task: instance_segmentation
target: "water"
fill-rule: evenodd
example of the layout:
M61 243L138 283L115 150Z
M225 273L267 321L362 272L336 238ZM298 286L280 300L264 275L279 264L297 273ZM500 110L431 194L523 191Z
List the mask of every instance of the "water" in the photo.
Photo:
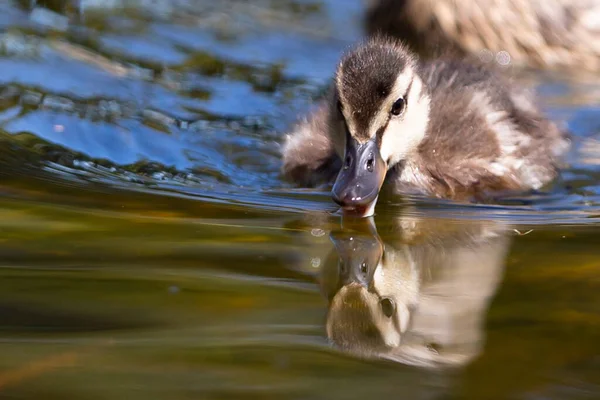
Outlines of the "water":
M298 189L279 179L279 152L283 132L322 93L341 52L360 36L361 2L239 1L131 1L123 12L120 2L83 1L83 12L57 1L41 2L35 15L26 10L29 2L8 0L0 9L0 398L27 399L347 398L546 399L594 399L600 397L600 255L598 248L600 205L600 81L548 73L521 74L520 79L536 87L548 114L574 131L574 147L561 181L544 193L506 199L496 206L468 206L416 198L382 200L374 220L342 228L326 188ZM350 277L374 286L383 297L391 299L401 318L391 326L377 301L355 286L340 289ZM397 328L405 330L399 350L389 351L381 344L398 342Z

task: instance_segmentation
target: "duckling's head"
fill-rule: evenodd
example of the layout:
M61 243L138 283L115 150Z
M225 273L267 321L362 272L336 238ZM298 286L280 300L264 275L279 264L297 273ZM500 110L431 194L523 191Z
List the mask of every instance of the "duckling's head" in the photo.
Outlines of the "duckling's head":
M332 131L332 139L343 163L332 192L334 201L341 205L344 213L365 216L372 215L382 185L388 171L415 153L425 134L429 118L429 108L430 98L426 87L418 74L418 64L415 56L400 43L391 39L373 38L352 50L343 57L337 69L335 83L335 95L337 120Z

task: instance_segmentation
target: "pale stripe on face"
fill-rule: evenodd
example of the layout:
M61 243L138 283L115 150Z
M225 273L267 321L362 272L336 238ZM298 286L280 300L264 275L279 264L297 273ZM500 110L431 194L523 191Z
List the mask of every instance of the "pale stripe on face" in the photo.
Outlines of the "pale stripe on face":
M409 158L417 149L419 145L425 137L429 120L429 108L430 100L429 96L423 94L423 83L419 76L415 75L410 85L410 89L406 99L406 108L403 115L390 119L385 128L382 134L380 149L380 153L383 160L387 162L388 168L394 165L400 161Z
M390 111L394 103L401 97L407 96L407 91L411 86L414 76L414 74L411 68L406 68L398 75L393 85L389 95L382 102L378 112L373 117L369 125L369 137L374 138L379 130L387 124L390 118Z

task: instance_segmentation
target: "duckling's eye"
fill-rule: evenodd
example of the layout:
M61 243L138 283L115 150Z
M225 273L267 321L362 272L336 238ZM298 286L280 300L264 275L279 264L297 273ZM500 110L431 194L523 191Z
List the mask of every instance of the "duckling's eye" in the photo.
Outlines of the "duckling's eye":
M400 97L393 105L391 111L392 114L396 116L400 115L404 110L405 109L405 105L406 103L404 98Z
M385 298L380 301L380 305L382 309L383 314L387 317L390 318L394 315L395 311L395 304L393 300L389 298Z
M366 262L363 262L361 265L360 269L361 273L366 274L368 269L367 266Z

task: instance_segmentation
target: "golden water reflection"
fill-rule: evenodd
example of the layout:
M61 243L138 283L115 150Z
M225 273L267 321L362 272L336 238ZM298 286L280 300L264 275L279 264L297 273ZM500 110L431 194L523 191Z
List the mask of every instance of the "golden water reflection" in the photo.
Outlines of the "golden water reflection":
M479 354L484 340L483 326L490 300L495 294L502 279L506 256L511 245L506 226L481 222L455 225L453 229L444 230L439 220L436 225L413 218L399 218L390 233L381 237L372 219L363 220L351 228L330 233L334 249L323 266L320 282L329 302L326 325L327 336L334 345L354 355L369 358L382 358L412 365L431 367L466 365Z

